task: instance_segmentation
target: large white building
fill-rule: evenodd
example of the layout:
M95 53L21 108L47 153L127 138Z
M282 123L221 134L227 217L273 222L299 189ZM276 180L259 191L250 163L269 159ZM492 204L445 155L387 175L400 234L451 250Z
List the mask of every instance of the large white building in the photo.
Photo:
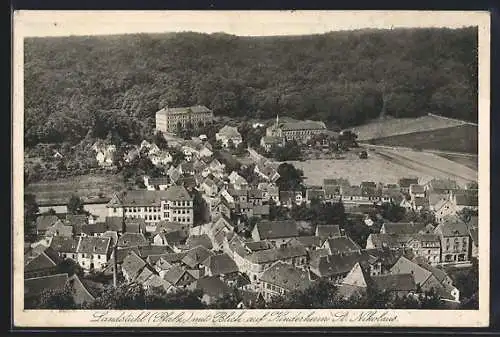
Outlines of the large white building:
M177 186L173 185L165 190L130 190L123 193L121 195L115 194L107 206L108 210L108 216L113 217L136 218L143 218L147 224L157 223L163 220L170 222L177 222L188 225L193 225L193 198L183 186Z
M186 107L170 108L166 107L156 112L156 130L166 133L176 133L180 130L188 128L198 129L213 121L214 115L211 110L204 106L197 105L197 106Z

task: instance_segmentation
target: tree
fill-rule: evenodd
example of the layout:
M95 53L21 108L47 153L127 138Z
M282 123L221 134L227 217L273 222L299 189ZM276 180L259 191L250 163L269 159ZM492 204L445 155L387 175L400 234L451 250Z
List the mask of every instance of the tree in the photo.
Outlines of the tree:
M35 197L33 194L25 194L24 197L24 236L27 241L32 242L36 236L36 229L35 220L37 215L39 211L39 207Z
M59 273L66 273L70 277L76 274L78 277L82 277L84 273L83 268L76 262L73 259L69 258L65 258L57 267Z
M276 181L280 191L301 191L305 189L303 182L304 178L303 171L295 168L292 164L286 163L279 164L278 171L280 178Z
M199 191L195 190L193 192L193 221L195 225L198 225L206 223L208 221L209 213L208 205L207 204L203 198L201 193Z
M231 287L230 292L224 293L222 297L216 299L213 303L208 306L209 309L235 309L242 300L242 297L240 293L237 288L232 288Z
M49 215L56 215L56 211L52 208L50 208L45 212L42 214Z
M29 306L34 309L55 309L59 310L76 309L76 305L74 301L72 288L68 285L61 289L47 289L42 292L37 300Z
M281 162L283 161L287 161L300 160L302 157L301 149L297 142L294 140L292 141L287 141L284 146L280 146L274 145L271 149L272 156L277 160Z
M387 220L393 222L399 222L405 217L406 209L398 205L391 203L384 203L383 205L378 207L378 208L381 212L382 217Z
M81 198L76 195L72 195L68 201L67 206L68 213L73 214L84 214L85 212L84 208L84 204Z
M161 149L164 150L168 149L168 143L165 138L162 132L161 131L157 131L154 136L153 142Z
M146 309L146 295L142 285L134 283L130 284L124 284L126 283L120 285L116 288L109 286L104 290L102 294L93 301L85 305L86 309Z

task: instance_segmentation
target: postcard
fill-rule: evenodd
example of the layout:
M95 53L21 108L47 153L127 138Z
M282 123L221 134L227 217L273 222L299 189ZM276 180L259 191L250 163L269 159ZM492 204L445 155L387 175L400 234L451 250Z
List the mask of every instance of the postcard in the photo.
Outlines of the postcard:
M15 327L487 327L489 323L489 187L490 21L489 12L429 11L210 11L18 11L14 13L13 96L13 319Z

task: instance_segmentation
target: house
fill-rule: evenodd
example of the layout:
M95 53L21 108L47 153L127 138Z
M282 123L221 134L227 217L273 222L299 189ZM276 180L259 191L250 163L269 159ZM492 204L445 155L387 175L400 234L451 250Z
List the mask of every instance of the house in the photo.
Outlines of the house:
M441 243L441 263L451 264L462 263L469 263L470 258L469 241L470 240L469 231L466 224L457 216L448 216L436 227L434 233L439 236Z
M216 300L222 298L226 294L230 293L230 288L222 281L216 276L205 276L195 281L194 286L195 289L200 289L203 294L201 299L203 303L209 305L216 301Z
M441 297L443 297L448 300L459 301L459 290L447 283L442 283L441 271L427 264L427 266L422 262L419 264L410 260L404 256L401 256L391 269L390 273L394 275L403 274L409 274L413 275L417 288L420 288L424 292L428 292L433 291Z
M301 205L303 201L302 192L300 191L280 191L279 194L279 204L285 207L290 208L294 205Z
M216 276L224 280L229 280L233 279L237 276L239 272L239 268L235 262L230 256L225 253L209 256L205 266L205 275L210 276Z
M292 238L287 244L287 246L302 246L306 248L307 250L312 251L318 249L322 246L323 241L324 240L317 236L297 236L299 237Z
M195 173L195 171L194 166L192 161L186 161L179 164L178 169L181 175L194 175Z
M136 247L146 245L148 244L148 242L144 235L141 233L130 233L126 232L128 233L123 233L119 238L117 244L118 247Z
M437 203L433 205L431 209L432 209L435 216L437 222L440 223L447 217L456 213L457 210L456 205L452 200L448 198L449 199L440 199Z
M57 273L58 269L58 265L64 260L58 254L58 253L49 247L44 250L37 256L31 259L25 259L24 273L24 277L27 278L38 277Z
M73 236L73 227L69 225L64 224L61 220L58 220L50 227L46 229L45 236L47 237L51 237L60 236L67 237L69 238Z
M41 295L46 291L59 291L64 289L68 281L68 273L63 273L59 274L49 275L39 277L25 278L24 281L24 309L36 309L36 305Z
M81 237L78 244L76 254L77 252L77 261L84 270L90 271L94 270L98 271L103 270L111 256L111 238L95 237Z
M165 190L169 187L171 186L170 178L167 176L155 178L152 178L148 176L144 176L143 178L144 184L145 185L147 190Z
M287 242L292 238L298 236L298 228L297 223L293 220L273 221L269 221L265 220L257 223L254 227L252 231L252 237L253 241L269 240L277 247L279 247Z
M228 125L227 125L223 127L216 133L215 138L216 136L216 141L220 141L223 147L227 148L228 147L232 147L236 148L243 142L241 134L238 131L236 127L232 127Z
M329 254L327 255L321 255L317 258L310 260L310 270L312 273L314 278L325 278L336 284L340 284L353 268L360 260L360 254Z
M105 222L97 222L90 224L86 224L80 227L80 235L83 236L100 236L108 230L108 229Z
M305 199L307 204L310 204L313 199L323 202L326 200L326 196L325 191L320 187L311 187L306 189L306 197Z
M263 136L260 141L260 146L267 152L271 151L271 149L276 146L279 147L283 147L285 142L283 137L273 136Z
M141 217L133 218L128 217L124 219L124 225L125 233L129 233L142 234L146 233L149 226L149 232L151 232L152 231L154 227L154 223L148 222L150 223L147 223L145 218L139 218Z
M200 235L190 235L187 239L185 243L185 247L188 249L191 249L198 246L201 246L207 249L207 250L211 250L213 247L212 243L209 236L207 234L204 234Z
M228 178L230 182L236 190L246 190L248 186L248 182L240 175L235 171L232 171Z
M167 270L164 274L163 279L167 281L175 287L179 289L186 289L192 285L197 279L192 273L182 267L178 266L174 266Z
M449 194L456 190L460 188L456 181L455 180L447 179L432 179L424 185L426 191L429 191L434 193L443 194Z
M339 254L347 254L361 251L361 247L353 241L350 237L346 236L342 236L340 237L336 237L330 238L325 241L321 247L322 249L326 249L330 255Z
M402 192L406 194L409 194L410 190L410 186L413 184L414 185L418 185L419 181L419 179L415 177L404 177L399 180L398 184Z
M427 198L423 197L415 197L414 199L410 201L411 205L411 208L416 211L420 211L423 209L428 207L427 200Z
M337 289L337 294L342 298L346 300L353 297L359 297L363 296L367 293L367 289L368 285L364 272L359 262L357 262L343 279Z
M274 296L283 296L293 291L300 290L304 290L310 286L312 282L311 281L308 272L303 269L284 263L278 262L271 267L264 271L260 277L259 289L266 301L270 301Z
M321 238L334 238L339 237L341 236L341 232L340 227L339 225L316 225L315 235Z
M413 294L417 291L417 288L414 277L410 272L406 274L388 274L373 276L371 277L373 289L380 293L384 292L388 292L391 296L404 297Z
M182 246L185 242L188 237L186 231L182 230L176 230L174 231L157 233L153 238L153 245L162 246L170 246L171 248L178 247Z
M171 186L166 190L155 191L143 190L128 190L119 195L115 194L111 200L106 206L108 209L108 216L115 216L129 218L141 218L145 220L146 224L151 223L157 223L163 220L174 222L180 222L191 226L193 222L193 198L183 186Z
M269 182L275 183L280 177L280 176L276 169L274 169L271 165L267 165L264 163L257 163L254 168L254 172L260 177L266 181Z
M251 216L259 218L262 218L267 219L269 215L270 211L270 205L266 204L264 205L258 205L252 206L251 211Z
M123 260L121 267L122 276L123 275L127 282L134 282L144 269L147 268L152 269L145 260L138 255L135 251L130 251L127 256Z
M349 205L367 205L375 203L378 199L374 193L368 194L369 191L363 189L359 186L345 186L341 188L341 199L344 204Z
M417 198L425 198L425 187L422 185L415 184L411 184L409 190L409 194L411 198L411 200L415 200Z
M80 279L75 273L72 277L68 277L67 284L71 290L71 293L75 304L80 305L94 301L104 290L104 286L100 283L85 279Z
M92 146L92 150L96 152L96 159L100 167L108 167L112 166L115 159L116 150L116 146L114 145L110 145L100 144L97 142Z
M140 158L140 151L138 147L132 147L128 152L124 154L123 159L126 163L130 163L137 159L139 156Z
M76 252L77 254L77 248L79 240L74 238L70 238L61 236L57 236L52 239L51 243L50 248L59 254L62 259L70 258L76 261L77 259Z
M221 177L222 173L223 174L225 167L225 165L215 158L209 163L208 167L211 173L217 176Z
M38 215L35 222L36 228L36 232L38 236L44 236L46 231L51 227L57 222L59 221L59 218L55 215L47 215L41 214L43 215Z
M411 234L390 234L372 233L367 237L366 249L398 249L407 247L408 241L414 236Z
M411 248L414 254L421 257L425 258L430 265L436 265L440 263L441 259L441 245L440 240L438 235L432 234L415 234L412 238L407 241L407 247Z
M182 264L191 269L204 269L199 267L201 265L206 265L208 258L214 254L210 251L202 246L197 246L187 251L185 255L182 259Z
M425 223L417 222L384 222L381 227L380 232L382 234L416 234L425 229L426 225Z
M262 205L264 196L263 195L263 191L262 191L258 189L252 188L253 189L249 189L247 195L247 200L250 204L255 206L258 205Z
M471 209L477 211L478 209L478 190L458 190L451 193L451 200L454 204L456 211L460 211L466 208Z
M162 151L155 153L151 153L151 150L147 157L151 160L151 163L155 166L166 166L170 164L173 160L173 158L170 153L166 151Z
M212 179L208 178L206 178L201 185L200 188L203 192L205 194L212 197L216 196L218 193L218 187Z

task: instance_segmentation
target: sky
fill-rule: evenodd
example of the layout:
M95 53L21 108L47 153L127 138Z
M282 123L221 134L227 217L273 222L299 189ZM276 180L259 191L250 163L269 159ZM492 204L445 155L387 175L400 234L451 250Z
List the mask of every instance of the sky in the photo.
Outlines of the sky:
M174 32L189 31L207 33L223 32L241 36L262 36L319 34L332 31L372 28L384 29L408 27L441 27L456 28L477 25L488 16L488 12L432 11L19 11L14 14L14 33L27 37L86 35L112 35L121 34Z

